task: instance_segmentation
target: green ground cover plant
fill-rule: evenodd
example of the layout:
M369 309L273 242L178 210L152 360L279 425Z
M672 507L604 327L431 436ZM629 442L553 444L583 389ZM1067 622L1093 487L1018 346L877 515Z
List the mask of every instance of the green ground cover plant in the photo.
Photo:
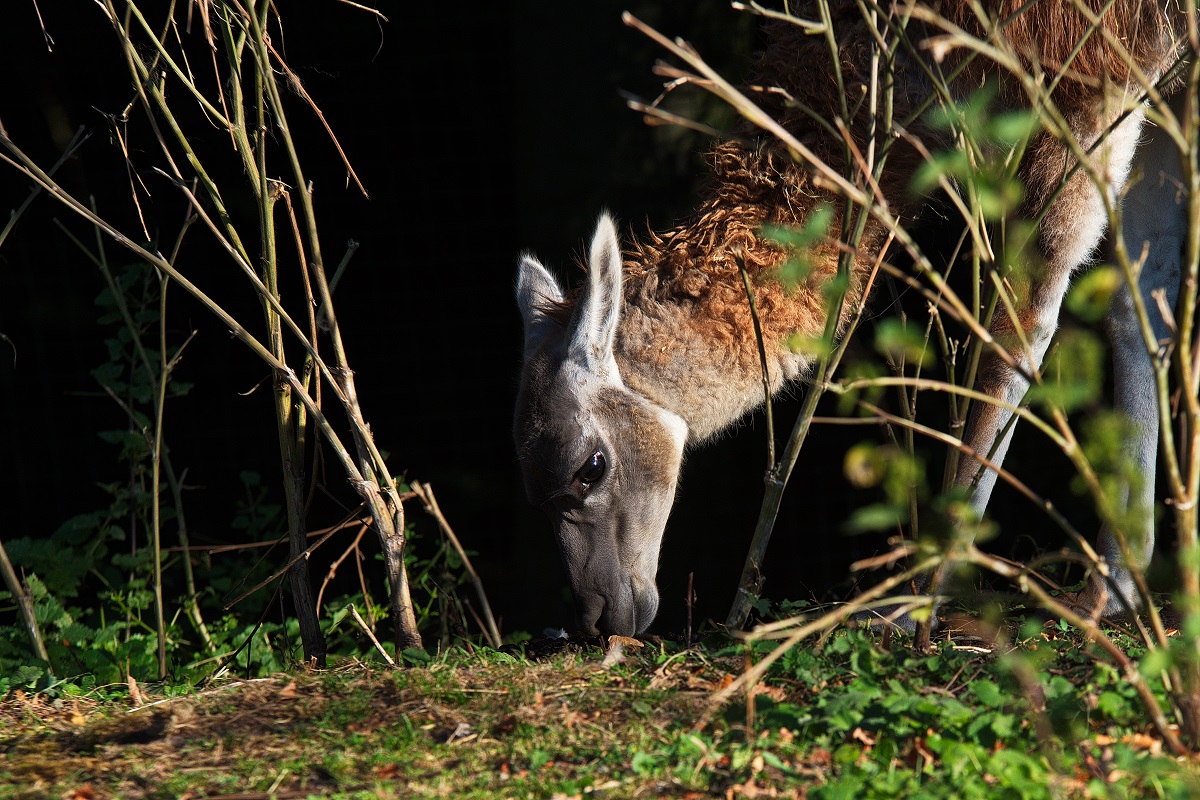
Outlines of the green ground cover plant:
M295 672L247 680L224 680L186 695L160 696L144 685L134 697L124 686L44 694L13 692L1 706L0 797L164 798L169 797L485 797L1134 798L1190 798L1200 789L1200 769L1165 752L1128 685L1080 635L1064 623L1028 619L1004 648L962 631L937 642L932 653L916 654L905 640L886 643L869 631L841 630L819 648L795 648L749 690L722 707L711 698L764 649L713 634L689 650L667 640L602 647L562 642L552 648L450 649L411 669L393 670L378 662L348 660L325 671Z

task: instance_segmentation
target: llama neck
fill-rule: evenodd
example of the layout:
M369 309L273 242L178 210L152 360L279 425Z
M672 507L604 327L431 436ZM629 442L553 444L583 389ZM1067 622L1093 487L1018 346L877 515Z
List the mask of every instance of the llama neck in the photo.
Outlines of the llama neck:
M810 366L810 358L792 351L787 342L794 337L817 340L825 328L827 315L825 286L836 277L840 252L836 239L828 236L806 253L808 273L799 286L786 291L777 274L789 253L761 237L764 226L802 228L818 206L832 199L812 185L808 175L786 155L727 141L710 153L710 185L699 208L687 222L667 232L633 239L626 253L624 269L624 305L614 353L625 384L682 417L688 423L690 443L711 437L763 403L762 362L741 270L744 266L754 293L772 393L800 375ZM870 222L861 241L857 258L872 263L886 239L882 227ZM851 309L860 299L867 270L855 269L852 274L838 329L843 330ZM828 203L834 213L828 231L840 230L839 203Z
M688 443L697 443L712 437L764 403L761 361L752 329L747 337L741 330L717 329L718 321L705 313L706 309L687 304L659 303L642 306L626 301L617 335L615 356L624 384L681 417L688 426ZM772 392L778 391L788 381L800 375L809 366L805 357L792 353L782 343L765 340Z

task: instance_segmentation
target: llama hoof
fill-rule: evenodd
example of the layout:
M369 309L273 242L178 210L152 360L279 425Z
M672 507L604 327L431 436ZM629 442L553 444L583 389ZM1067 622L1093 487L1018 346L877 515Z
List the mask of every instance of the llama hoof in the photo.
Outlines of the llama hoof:
M1117 620L1128 620L1133 615L1142 610L1143 603L1132 578L1123 570L1118 570L1114 577L1116 585L1130 602L1124 602L1107 582L1094 576L1090 579L1082 590L1063 594L1061 601L1077 614L1094 621L1102 619Z

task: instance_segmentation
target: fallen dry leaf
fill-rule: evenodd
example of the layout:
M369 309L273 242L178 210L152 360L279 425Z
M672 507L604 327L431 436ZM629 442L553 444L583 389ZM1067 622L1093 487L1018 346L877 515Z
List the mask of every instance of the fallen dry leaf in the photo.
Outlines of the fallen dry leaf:
M772 797L777 796L777 791L771 787L760 787L755 783L754 778L750 778L743 784L735 785L726 790L726 796L727 800L731 800L738 796L751 798L764 797Z
M563 726L569 729L577 726L580 722L581 716L578 712L571 710L565 702L561 704L561 715L560 719Z
M131 675L127 675L127 682L130 698L134 707L139 707L145 704L145 699L141 692L137 680Z
M1140 733L1135 733L1130 736L1124 737L1122 741L1126 742L1136 749L1149 751L1153 755L1158 755L1162 749L1162 741L1146 734Z
M851 738L862 743L868 748L872 748L876 740L872 736L857 726L852 733Z
M927 749L924 737L919 737L914 741L912 754L914 758L910 759L909 766L915 768L919 767L922 772L937 762L934 754ZM921 764L917 764L917 759L920 759Z
M608 636L608 645L610 649L615 644L619 644L624 647L641 648L645 646L643 642L635 638L616 635Z
M761 684L756 684L753 689L752 695L763 695L777 702L783 702L786 697L786 693L784 689L780 687Z

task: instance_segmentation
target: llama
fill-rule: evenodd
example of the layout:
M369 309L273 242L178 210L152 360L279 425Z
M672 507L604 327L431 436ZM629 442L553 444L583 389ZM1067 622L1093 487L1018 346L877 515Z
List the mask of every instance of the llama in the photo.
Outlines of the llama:
M631 635L646 631L658 609L656 578L661 543L686 448L698 445L763 404L763 368L738 261L752 281L773 393L810 371L812 358L785 345L790 336L818 337L827 323L821 288L836 275L840 243L831 235L810 251L811 273L799 290L789 293L775 277L786 253L762 235L763 225L802 227L822 203L836 210L829 231L839 231L842 205L836 192L747 123L708 153L709 178L694 214L670 230L620 242L613 218L602 213L589 248L586 285L569 297L550 273L528 252L519 261L516 295L524 326L523 360L514 423L515 443L529 500L549 514L573 592L580 632ZM1089 0L1084 5L1102 14L1097 31L1084 13L1068 2L999 0L985 4L1003 23L992 32L1029 71L1056 82L1052 96L1066 126L1104 177L1110 200L1122 193L1144 125L1139 75L1158 80L1176 59L1177 0ZM1010 360L990 351L982 359L975 388L1011 406L1020 402L1027 385L1021 373L1041 367L1071 275L1091 258L1106 230L1104 199L1059 137L1044 131L1034 134L1018 172L1026 190L1017 216L1040 221L1036 241L1042 263L1016 308L1021 333L1004 313L996 315L990 334L1012 352ZM767 44L755 63L750 85L774 88L755 95L762 108L834 170L843 170L846 147L808 113L833 120L844 102L829 71L829 43L790 22L767 22ZM1116 403L1138 422L1140 434L1126 446L1153 475L1158 431L1148 363L1127 295L1112 304L1109 326L1118 351ZM1136 187L1125 217L1131 252L1150 241L1141 291L1161 286L1176 265L1183 221L1173 188L1147 178ZM879 37L853 0L830 0L828 23L836 34L843 84L852 93L870 85L869 63ZM924 203L908 189L922 156L914 140L945 146L944 135L917 121L892 148L878 188L895 217L911 221ZM996 81L1001 108L1021 108L1030 102L1019 81L993 63L948 48L935 68L954 77L950 89L964 98L985 79ZM963 440L971 452L1001 464L1012 429L1003 404L974 403ZM908 119L934 91L918 52L897 51L894 66L894 119ZM1117 612L1132 593L1131 569L1143 569L1154 543L1148 509L1134 564L1122 565L1113 536L1102 530L1101 549L1113 565L1115 593L1098 590L1107 613ZM856 250L839 331L866 290L867 276L887 242L887 229L871 218ZM947 24L982 37L986 31L967 0L944 0L937 9L946 23L909 21L910 38L934 45ZM963 458L955 482L972 487L971 504L981 515L997 478L978 458ZM866 151L874 120L861 102L846 125L860 153ZM1145 174L1177 170L1169 144L1145 148L1156 161ZM793 11L800 18L818 19L816 0L802 0Z

